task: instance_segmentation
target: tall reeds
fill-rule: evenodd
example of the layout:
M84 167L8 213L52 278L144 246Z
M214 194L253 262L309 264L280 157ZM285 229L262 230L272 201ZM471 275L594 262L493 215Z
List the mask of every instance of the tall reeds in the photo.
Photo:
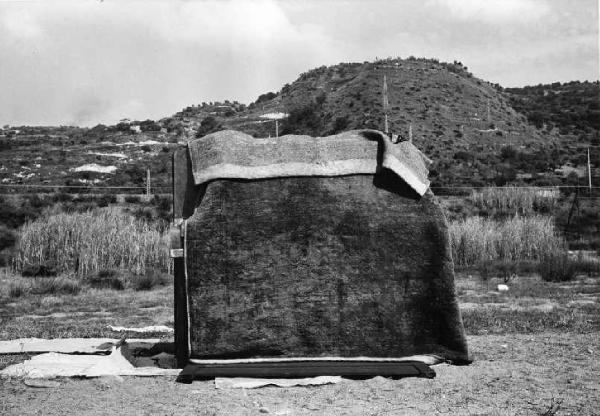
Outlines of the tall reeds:
M464 220L452 222L450 226L450 236L454 261L456 265L467 266L476 265L483 261L496 260L520 261L527 260L538 260L544 256L560 251L564 251L566 246L564 239L560 237L554 225L553 219L548 216L535 215L528 217L517 216L500 220L478 217L470 217Z
M143 220L139 220L115 207L79 213L67 213L47 214L32 222L27 223L21 228L14 265L18 271L30 265L43 264L51 264L60 272L73 272L79 275L85 275L105 269L122 269L140 275L149 270L168 271L170 264L165 235Z
M529 215L542 212L550 212L556 205L558 201L559 193L558 189L534 188L500 187L493 187L484 189L472 193L470 198L474 205L480 209L489 212L494 212L506 214L512 214Z

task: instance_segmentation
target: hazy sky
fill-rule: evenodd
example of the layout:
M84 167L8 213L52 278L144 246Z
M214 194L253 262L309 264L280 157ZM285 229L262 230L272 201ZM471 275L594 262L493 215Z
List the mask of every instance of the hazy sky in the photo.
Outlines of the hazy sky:
M507 86L519 86L558 81L597 80L599 76L598 0L436 0L364 1L354 0L306 1L170 1L82 0L63 2L50 0L33 2L0 0L0 124L80 124L113 123L122 118L142 119L168 116L189 104L226 99L249 103L262 93L279 90L284 83L294 81L299 74L317 66L343 62L372 60L377 57L414 55L461 61L478 77Z

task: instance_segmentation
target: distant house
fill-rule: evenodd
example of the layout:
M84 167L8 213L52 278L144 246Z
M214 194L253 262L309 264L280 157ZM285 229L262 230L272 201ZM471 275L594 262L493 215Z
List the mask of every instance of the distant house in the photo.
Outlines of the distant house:
M579 178L583 178L587 176L587 167L583 165L574 166L570 163L566 163L566 164L559 168L555 169L555 173L565 177L569 176L571 173L575 173Z
M131 131L137 134L137 133L141 133L141 127L138 125L130 125L130 127L129 127Z

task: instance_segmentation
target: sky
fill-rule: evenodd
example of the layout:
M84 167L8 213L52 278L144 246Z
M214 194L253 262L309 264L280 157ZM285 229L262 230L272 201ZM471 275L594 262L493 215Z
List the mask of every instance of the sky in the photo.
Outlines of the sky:
M360 62L377 58L414 56L462 61L476 77L508 87L577 80L599 80L599 0L308 0L130 1L126 0L20 1L0 0L0 125L71 125L92 126L98 123L113 124L124 118L141 120L166 117L189 105L211 101L236 100L248 104L265 92L278 90L312 68L344 62Z

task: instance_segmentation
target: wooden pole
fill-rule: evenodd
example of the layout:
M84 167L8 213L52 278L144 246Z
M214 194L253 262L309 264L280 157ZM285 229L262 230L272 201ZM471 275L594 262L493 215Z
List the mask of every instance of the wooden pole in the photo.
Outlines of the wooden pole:
M409 142L412 143L413 135L412 128L412 124L409 124Z
M275 120L276 137L277 139L278 137L278 131L279 129L278 124L278 120Z
M389 135L388 116L389 103L388 96L388 92L387 79L385 74L384 73L383 82L383 107L385 118L385 123L384 130L387 135Z
M148 167L147 171L146 180L146 196L149 197L150 195L150 185L151 177L150 170Z
M588 174L588 185L590 193L591 195L592 189L591 168L590 157L590 153L589 148L588 146L587 152L587 156Z
M386 113L385 116L385 123L384 130L387 136L388 134L389 136L388 118L388 116Z

